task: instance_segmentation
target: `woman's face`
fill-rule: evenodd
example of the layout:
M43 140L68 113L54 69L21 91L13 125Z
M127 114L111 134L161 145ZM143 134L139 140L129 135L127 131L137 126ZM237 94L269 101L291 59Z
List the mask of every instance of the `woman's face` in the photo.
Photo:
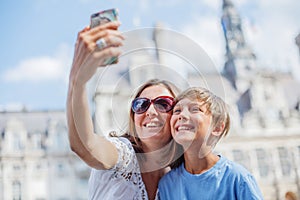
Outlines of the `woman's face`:
M190 147L193 143L198 148L200 148L203 142L206 135L209 131L210 126L212 118L207 112L206 106L197 101L193 101L187 98L184 98L177 103L174 107L172 116L170 122L172 135L175 141L180 144L186 149Z
M154 145L158 147L158 148L169 142L171 140L170 125L170 119L172 111L166 113L160 112L156 110L153 104L151 104L147 111L143 113L139 114L134 113L134 118L135 128L138 135L140 139L143 143L150 141L152 146ZM169 90L162 85L157 85L151 86L143 90L139 97L145 97L150 99L154 99L159 96L169 96L173 97Z

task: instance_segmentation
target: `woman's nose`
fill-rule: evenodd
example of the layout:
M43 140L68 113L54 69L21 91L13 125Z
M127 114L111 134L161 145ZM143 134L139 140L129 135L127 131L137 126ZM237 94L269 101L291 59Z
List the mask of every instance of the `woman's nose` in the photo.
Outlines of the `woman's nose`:
M157 113L157 112L153 104L151 104L146 112L146 116L150 117L158 114Z

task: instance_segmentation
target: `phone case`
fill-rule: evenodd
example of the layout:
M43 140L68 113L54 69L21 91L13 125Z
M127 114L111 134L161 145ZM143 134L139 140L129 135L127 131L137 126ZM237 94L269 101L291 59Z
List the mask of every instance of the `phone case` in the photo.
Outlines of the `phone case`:
M91 15L91 20L90 27L93 28L100 25L107 23L111 21L115 21L118 20L118 10L114 8L115 9L110 9L98 12ZM118 59L117 57L110 57L112 58L108 58L104 63L104 65L108 65L117 63Z
M118 10L116 9L110 9L102 11L101 11L97 13L92 14L91 17L91 28L96 27L96 26L104 24L111 21L115 21L118 20Z

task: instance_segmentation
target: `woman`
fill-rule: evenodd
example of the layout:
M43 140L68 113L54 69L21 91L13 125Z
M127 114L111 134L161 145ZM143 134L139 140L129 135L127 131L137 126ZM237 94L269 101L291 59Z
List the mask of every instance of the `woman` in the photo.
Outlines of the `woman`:
M170 151L173 147L169 123L173 106L173 98L176 94L176 90L174 86L166 81L152 80L141 86L137 92L132 103L132 108L130 114L129 131L125 137L106 137L100 134L94 134L94 129L93 124L89 110L86 89L86 84L95 73L98 66L103 66L106 60L110 58L119 56L121 52L119 48L122 44L124 38L117 29L121 24L118 22L110 22L91 29L88 27L79 32L76 44L75 53L70 76L67 106L67 113L69 132L69 137L71 149L92 168L91 176L89 182L89 199L155 199L159 179L168 171L167 165L171 162L173 155ZM97 47L97 41L102 40L108 46L101 48Z

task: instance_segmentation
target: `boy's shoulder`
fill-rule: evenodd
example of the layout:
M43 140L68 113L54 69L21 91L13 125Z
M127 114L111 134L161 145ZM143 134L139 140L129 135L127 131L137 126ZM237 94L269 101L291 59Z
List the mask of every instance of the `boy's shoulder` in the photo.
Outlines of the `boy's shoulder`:
M228 164L232 166L232 168L236 169L238 171L244 172L248 172L248 171L245 166L242 165L235 161L229 160L231 159L223 158L226 159Z
M252 176L249 170L245 167L242 165L234 161L230 160L225 157L221 156L222 160L223 160L222 163L223 166L221 167L228 173L232 175L230 176L243 177Z

